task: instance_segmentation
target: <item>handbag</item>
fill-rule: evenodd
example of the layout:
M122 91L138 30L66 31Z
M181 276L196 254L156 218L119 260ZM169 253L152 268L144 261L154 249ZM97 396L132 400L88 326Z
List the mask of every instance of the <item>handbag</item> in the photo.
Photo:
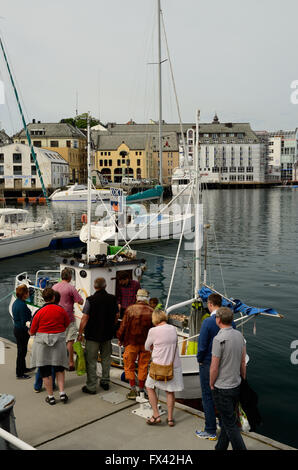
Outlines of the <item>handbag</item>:
M149 370L149 375L153 380L167 382L173 379L174 375L173 368L174 359L176 354L177 344L176 342L176 346L174 354L172 363L168 365L163 365L152 362L151 362Z

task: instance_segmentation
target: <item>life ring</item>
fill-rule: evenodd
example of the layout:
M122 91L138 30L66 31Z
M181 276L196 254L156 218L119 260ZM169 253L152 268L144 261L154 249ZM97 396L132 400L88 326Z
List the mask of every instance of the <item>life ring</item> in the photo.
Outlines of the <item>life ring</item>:
M88 296L88 295L85 289L84 288L80 288L79 287L78 292L82 297L81 293L84 294L85 297L86 298L82 300L86 300ZM79 304L77 304L79 309L80 309L81 313L83 310L83 306Z
M81 215L81 221L83 224L87 224L87 213L86 215L85 213Z

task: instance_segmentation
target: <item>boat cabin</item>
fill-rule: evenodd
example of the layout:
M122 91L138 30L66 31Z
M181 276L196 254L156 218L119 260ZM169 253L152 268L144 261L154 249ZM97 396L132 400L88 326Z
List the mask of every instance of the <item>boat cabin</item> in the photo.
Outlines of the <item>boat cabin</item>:
M28 211L21 209L10 209L4 208L6 209L0 209L0 228L4 229L9 227L14 224L23 224L27 222L28 216Z

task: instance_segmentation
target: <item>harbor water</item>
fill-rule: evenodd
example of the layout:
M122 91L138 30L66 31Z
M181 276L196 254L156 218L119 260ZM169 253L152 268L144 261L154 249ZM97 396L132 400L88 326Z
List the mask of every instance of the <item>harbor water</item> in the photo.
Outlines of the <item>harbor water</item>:
M212 225L208 231L208 284L231 297L240 299L247 305L272 308L284 315L284 319L265 317L256 318L255 330L253 320L244 325L244 334L247 341L247 350L250 358L248 366L248 381L258 394L260 411L263 421L257 432L298 449L298 434L296 430L298 419L297 395L298 387L298 366L295 351L298 347L298 322L296 302L298 273L298 254L296 246L298 235L298 189L284 188L265 189L243 189L209 190L204 192L203 200L204 220ZM15 274L25 271L33 274L39 269L56 269L64 251L46 250L40 252L0 261L0 336L14 341L12 322L8 313L10 294L13 289ZM147 267L142 280L142 286L150 291L150 297L158 297L164 305L172 275L178 241L168 241L149 245L143 244L136 247L140 256L147 259ZM169 304L186 300L192 295L193 283L193 266L194 252L182 246ZM85 205L60 203L52 206L56 226L62 231L80 227L81 214L86 211ZM49 209L45 206L27 207L34 219L45 217Z

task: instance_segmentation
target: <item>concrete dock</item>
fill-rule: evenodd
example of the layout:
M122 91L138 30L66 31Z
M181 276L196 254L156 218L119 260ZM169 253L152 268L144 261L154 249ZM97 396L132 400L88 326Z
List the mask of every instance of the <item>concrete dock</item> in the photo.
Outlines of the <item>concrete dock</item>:
M172 428L167 426L167 414L162 416L162 424L154 426L148 426L143 418L132 412L140 408L140 404L126 399L127 385L116 378L112 378L110 391L103 391L99 386L97 395L87 395L81 392L81 387L85 384L86 376L77 377L76 372L67 372L65 390L71 400L66 404L59 403L59 393L55 392L57 401L56 405L51 406L45 402L46 392L34 393L33 389L34 377L34 372L30 374L31 378L27 380L17 380L15 374L16 345L8 340L0 338L5 347L4 353L4 364L0 364L0 394L8 393L14 396L16 401L14 408L18 437L38 450L116 450L120 451L135 450L190 450L194 451L213 450L215 445L214 441L203 440L195 437L195 429L204 429L204 414L197 410L177 403L174 414L176 426ZM244 440L248 450L296 450L291 447L255 433L243 433ZM161 403L162 409L166 410L166 403Z

